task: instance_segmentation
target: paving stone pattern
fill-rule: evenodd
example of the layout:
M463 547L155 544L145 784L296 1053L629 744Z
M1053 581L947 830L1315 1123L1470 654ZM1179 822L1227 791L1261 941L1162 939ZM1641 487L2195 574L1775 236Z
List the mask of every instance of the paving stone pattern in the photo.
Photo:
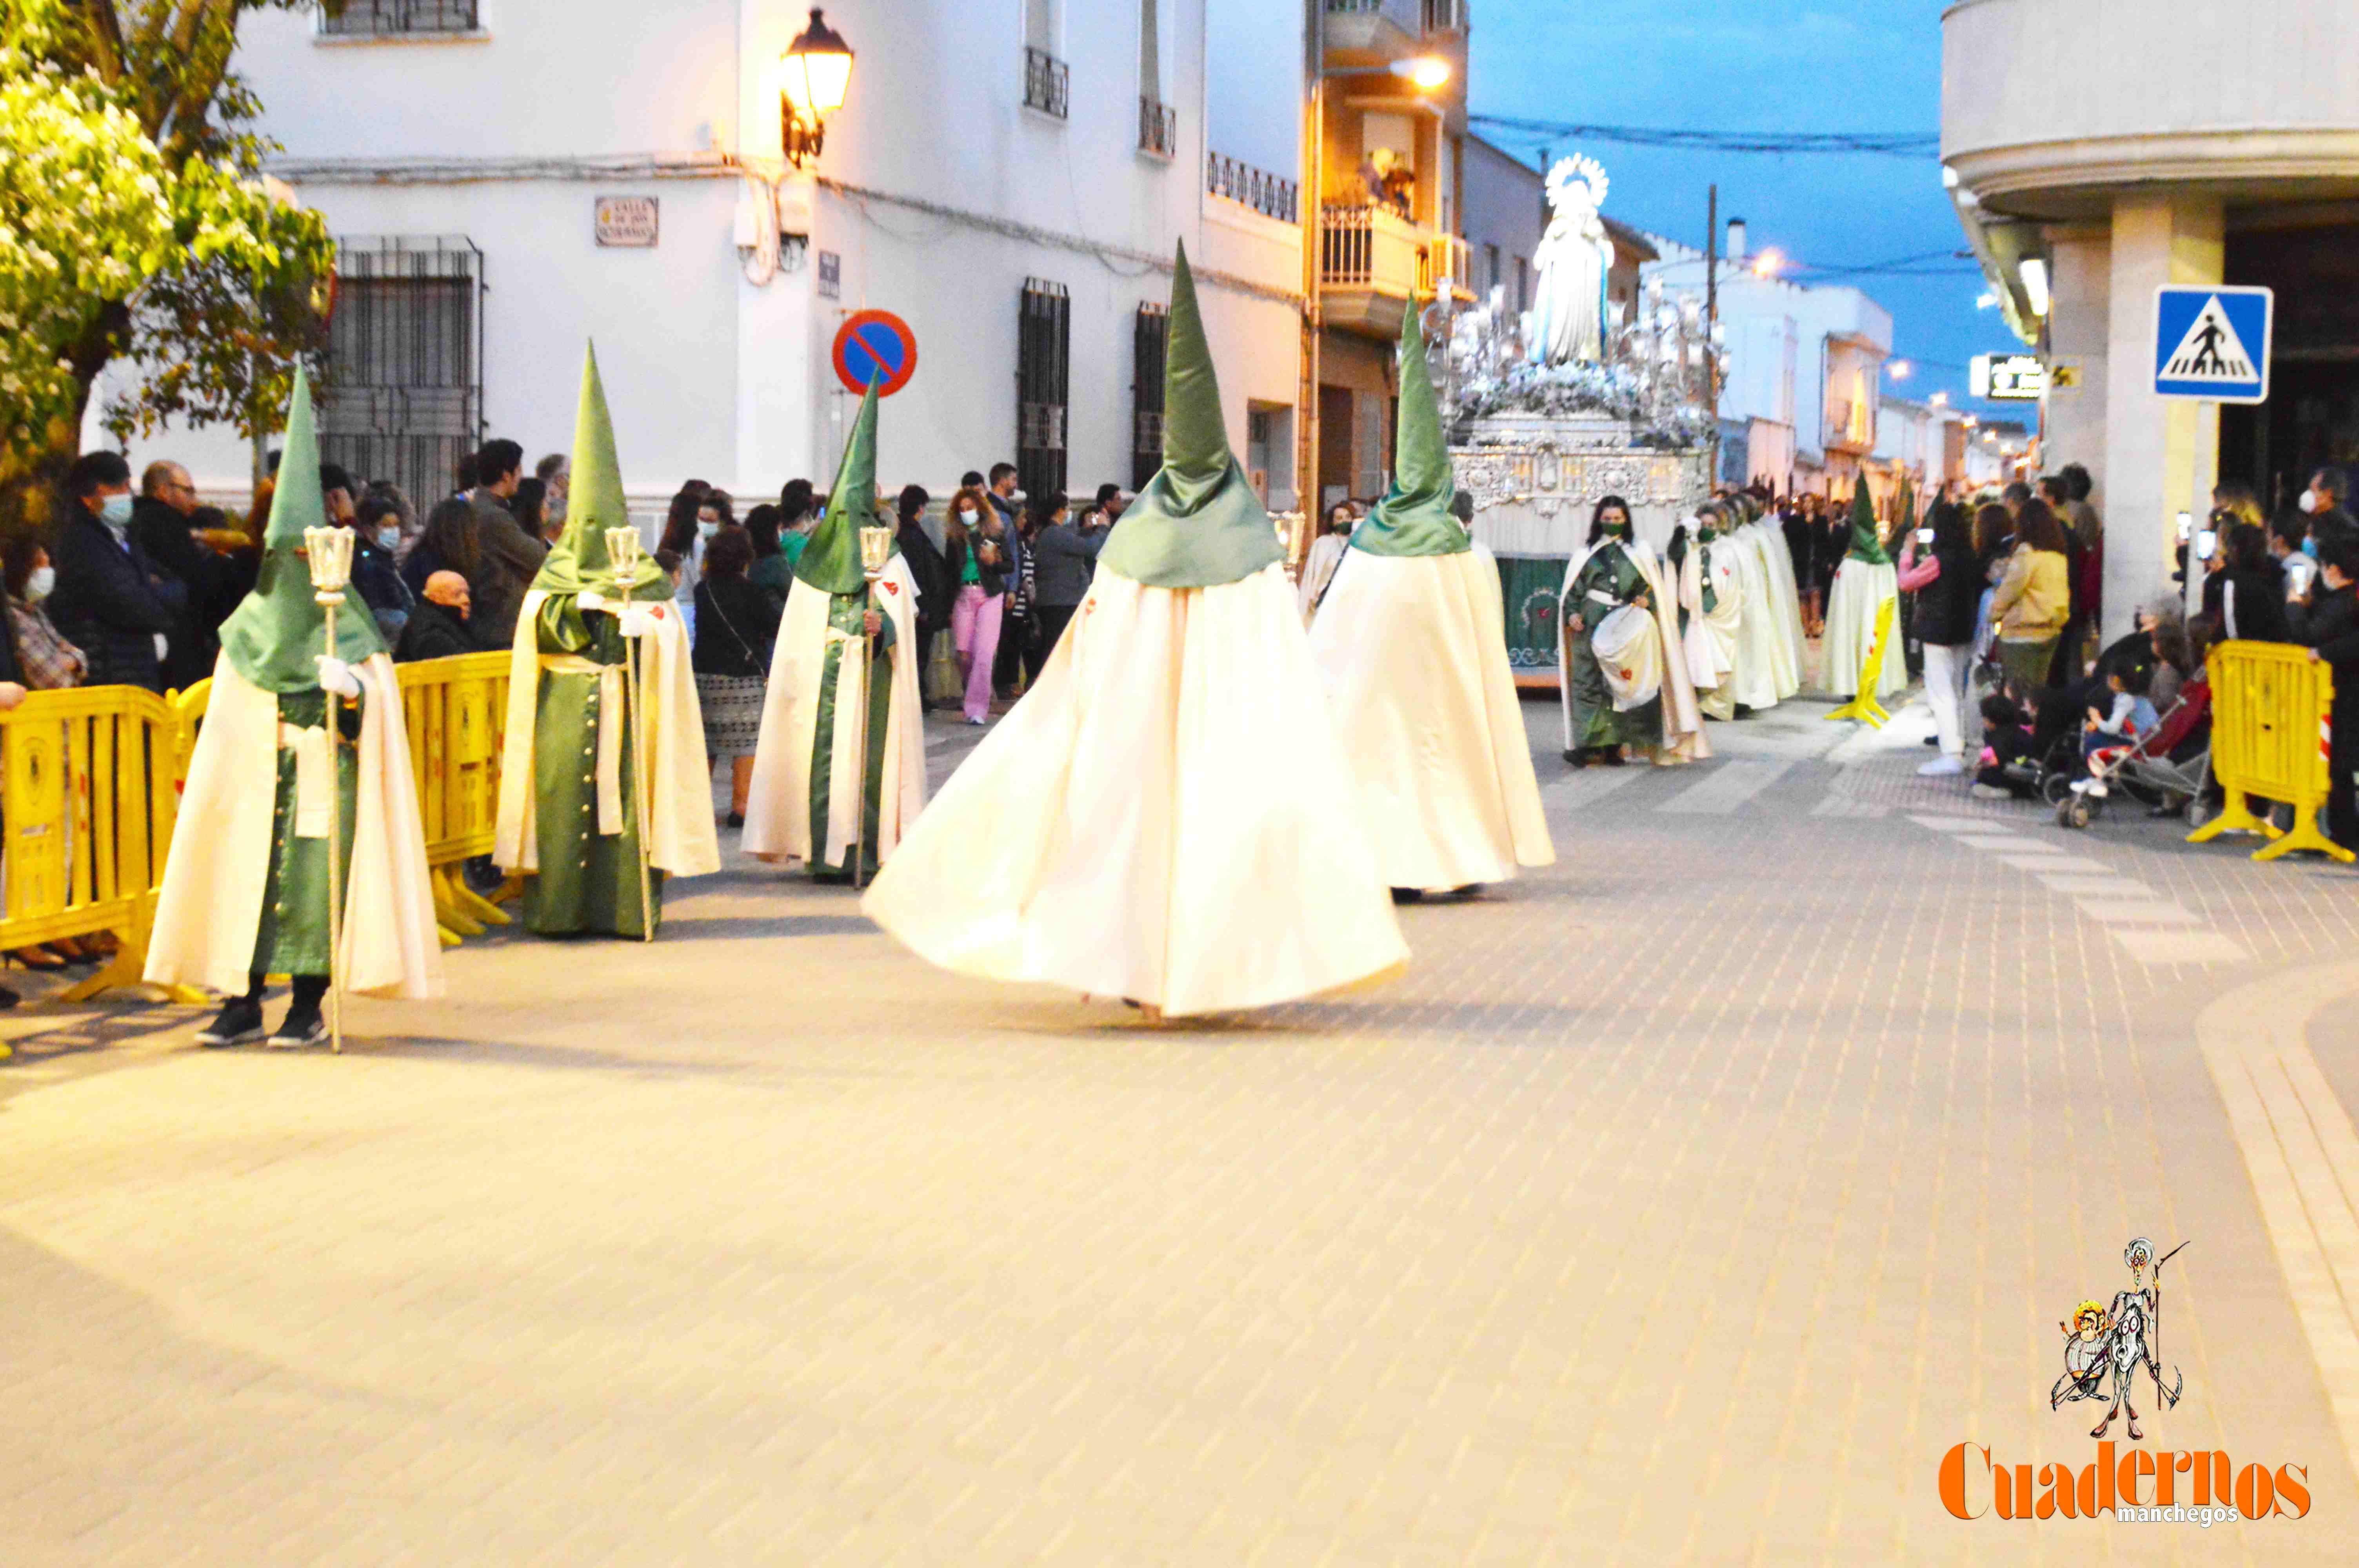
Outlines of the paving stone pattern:
M2348 1563L2359 1556L2359 1492L2310 1337L2332 1328L2339 1252L2291 1286L2197 1026L2223 996L2260 1018L2354 948L2359 876L2313 865L2254 865L2234 843L2190 849L2133 810L2079 833L1915 773L1914 732L1855 735L1806 704L1714 731L1722 760L1695 769L1564 770L1551 706L1531 706L1560 864L1473 903L1405 910L1415 968L1391 987L1189 1027L1147 1027L1117 1004L970 984L920 966L864 923L850 896L747 861L674 891L660 943L474 941L450 956L451 997L429 1006L355 1002L348 1054L196 1051L188 1011L130 1005L0 1018L22 1054L0 1069L0 1563L45 1563L1516 1564L2091 1563ZM1951 1519L1935 1493L1940 1454L1970 1440L2005 1462L2089 1462L2091 1407L2048 1408L2071 1305L2125 1286L2124 1242L2192 1243L2167 1271L2162 1355L2185 1371L2184 1402L2145 1417L2148 1443L2309 1467L2308 1519L2214 1526ZM2284 1036L2316 1058L2311 1106L2349 1105L2359 1046L2340 1003ZM938 770L975 739L939 728Z

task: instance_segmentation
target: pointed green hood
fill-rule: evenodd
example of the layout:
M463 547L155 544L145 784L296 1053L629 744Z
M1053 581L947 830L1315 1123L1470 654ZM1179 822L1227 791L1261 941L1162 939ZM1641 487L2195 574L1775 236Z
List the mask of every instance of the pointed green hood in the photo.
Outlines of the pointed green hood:
M643 554L631 583L617 582L604 536L606 529L631 525L607 404L592 345L586 346L571 456L571 477L564 532L546 557L532 587L554 594L576 594L589 589L609 597L654 600L671 597L672 586L651 555Z
M864 592L866 585L859 546L858 530L879 523L875 509L875 447L878 391L873 380L860 407L821 521L815 526L796 568L796 579L832 595Z
M1851 516L1852 541L1845 557L1875 565L1889 564L1890 557L1882 546L1868 485L1863 476L1855 488Z
M1471 549L1471 535L1450 510L1456 485L1437 395L1431 384L1419 306L1413 297L1405 308L1397 360L1399 384L1395 470L1390 489L1350 538L1349 547L1381 557L1431 557L1464 553Z
M1100 556L1101 564L1145 586L1174 589L1211 587L1239 581L1284 558L1270 518L1228 446L1218 386L1183 245L1176 253L1167 343L1162 466L1123 514Z
M299 362L288 415L277 487L264 536L262 559L256 585L221 627L222 649L240 676L265 691L288 694L319 689L316 658L324 654L324 611L315 599L303 551L305 528L327 525L320 478L320 460L308 377ZM371 611L350 589L337 616L337 656L354 665L387 650Z

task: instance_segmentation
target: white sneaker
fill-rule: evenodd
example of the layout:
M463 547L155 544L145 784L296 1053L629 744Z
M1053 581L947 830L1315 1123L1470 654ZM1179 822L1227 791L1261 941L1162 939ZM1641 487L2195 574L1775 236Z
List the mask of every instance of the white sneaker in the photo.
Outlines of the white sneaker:
M1934 777L1957 775L1963 773L1964 766L1962 761L1955 756L1942 755L1919 766L1917 772L1919 776Z
M2010 792L2001 787L1979 783L1973 785L1970 793L1973 798L1987 800L2005 800L2013 798Z

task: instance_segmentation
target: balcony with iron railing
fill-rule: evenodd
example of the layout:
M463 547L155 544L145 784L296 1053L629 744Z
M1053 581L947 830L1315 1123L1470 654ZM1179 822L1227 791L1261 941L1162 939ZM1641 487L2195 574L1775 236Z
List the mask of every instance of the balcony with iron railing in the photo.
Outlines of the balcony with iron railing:
M1138 147L1140 151L1167 160L1176 155L1178 137L1175 108L1142 95L1139 100Z
M1446 36L1462 33L1465 24L1465 0L1325 0L1322 19L1326 63L1331 67L1371 68L1429 51L1437 44L1446 43Z
M332 0L320 7L319 32L324 38L392 38L473 33L481 29L479 0Z
M1329 325L1386 337L1397 335L1407 303L1413 297L1431 295L1447 287L1456 297L1472 300L1468 287L1468 250L1463 238L1417 224L1384 205L1339 203L1324 205L1320 214L1319 268L1322 313Z
M1262 170L1220 153L1208 153L1206 162L1207 192L1249 208L1262 215L1283 222L1293 223L1299 222L1299 187L1295 180Z
M1025 51L1025 105L1061 119L1069 117L1070 92L1070 69L1065 62L1041 50L1027 47Z

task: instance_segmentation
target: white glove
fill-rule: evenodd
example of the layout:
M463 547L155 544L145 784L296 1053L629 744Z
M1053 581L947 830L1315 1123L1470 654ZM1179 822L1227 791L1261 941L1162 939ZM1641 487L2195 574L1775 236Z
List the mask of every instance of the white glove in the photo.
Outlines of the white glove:
M320 656L317 660L321 687L325 691L341 697L356 698L362 695L362 687L353 668L342 660L331 656Z
M593 590L583 590L576 596L577 608L584 611L592 611L605 609L608 602L603 595Z
M623 606L619 611L620 633L626 638L642 638L652 634L660 618L655 607L632 603Z

